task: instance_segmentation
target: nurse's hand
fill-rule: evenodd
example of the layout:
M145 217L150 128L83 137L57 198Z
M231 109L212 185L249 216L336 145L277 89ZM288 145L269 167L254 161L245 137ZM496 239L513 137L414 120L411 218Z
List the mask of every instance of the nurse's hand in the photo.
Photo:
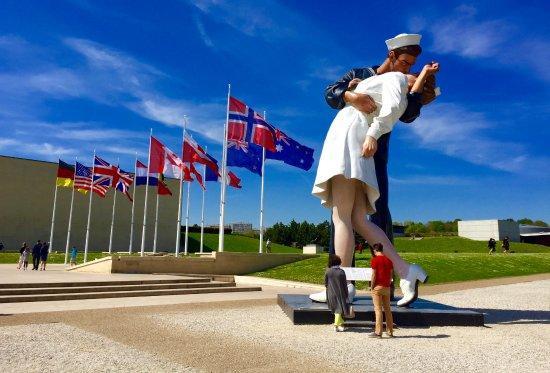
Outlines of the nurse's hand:
M363 144L362 149L362 156L366 158L370 158L371 157L376 153L377 149L377 141L374 137L370 136L367 135Z

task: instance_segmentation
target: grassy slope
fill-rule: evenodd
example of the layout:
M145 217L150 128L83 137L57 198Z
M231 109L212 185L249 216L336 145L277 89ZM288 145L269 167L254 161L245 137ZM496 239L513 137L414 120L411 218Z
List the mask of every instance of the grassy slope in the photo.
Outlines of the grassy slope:
M420 264L430 274L429 283L431 284L521 275L550 272L550 255L543 253L513 254L506 255L498 254L490 256L486 254L470 253L403 253L404 260ZM281 266L252 274L256 276L322 284L328 255L324 254L318 258L310 259ZM370 258L364 254L357 256L356 266L363 267L370 265ZM366 284L360 284L359 288L364 288Z
M421 240L413 240L404 237L395 239L395 244L398 251L403 253L408 252L424 253L431 252L451 253L455 252L462 253L488 253L487 244L485 241L476 241L458 237L428 237ZM550 253L550 247L539 245L511 242L511 250L517 253ZM497 252L501 251L500 242L497 246Z

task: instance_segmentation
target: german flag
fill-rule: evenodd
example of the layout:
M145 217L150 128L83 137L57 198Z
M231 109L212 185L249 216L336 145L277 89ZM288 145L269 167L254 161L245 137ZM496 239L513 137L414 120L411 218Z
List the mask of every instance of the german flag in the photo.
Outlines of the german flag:
M74 178L75 172L74 166L66 163L61 160L59 160L56 183L57 186L66 187L72 187L74 182Z

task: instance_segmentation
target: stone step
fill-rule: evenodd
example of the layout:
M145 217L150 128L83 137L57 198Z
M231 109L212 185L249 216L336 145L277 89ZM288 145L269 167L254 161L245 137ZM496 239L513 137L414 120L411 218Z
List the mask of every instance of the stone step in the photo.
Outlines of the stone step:
M0 289L0 296L19 295L57 294L78 293L110 292L117 291L128 291L151 290L177 289L196 288L223 287L235 286L235 283L226 282L202 281L204 282L155 284L121 285L91 286L85 286L37 288L26 288Z
M99 281L66 282L56 282L34 283L0 283L0 289L29 288L67 287L99 286L126 285L162 284L181 283L197 283L209 281L207 280L209 279L188 277L189 278L168 279L146 280L121 280Z
M107 298L134 297L144 297L151 296L174 295L198 294L213 293L242 292L257 291L261 291L261 287L241 287L231 286L227 287L217 286L218 287L202 288L172 289L156 290L123 291L107 292L74 293L68 294L53 294L0 296L0 303L29 302L54 301L67 300L92 299Z

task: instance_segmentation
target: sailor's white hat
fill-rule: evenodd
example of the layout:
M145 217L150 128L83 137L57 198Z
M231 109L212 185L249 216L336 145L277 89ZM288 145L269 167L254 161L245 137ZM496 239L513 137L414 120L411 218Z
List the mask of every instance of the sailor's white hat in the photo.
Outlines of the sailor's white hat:
M420 45L420 40L422 36L419 34L409 34L403 33L398 35L393 38L386 40L385 42L388 48L388 51L391 51L397 48L414 45Z

